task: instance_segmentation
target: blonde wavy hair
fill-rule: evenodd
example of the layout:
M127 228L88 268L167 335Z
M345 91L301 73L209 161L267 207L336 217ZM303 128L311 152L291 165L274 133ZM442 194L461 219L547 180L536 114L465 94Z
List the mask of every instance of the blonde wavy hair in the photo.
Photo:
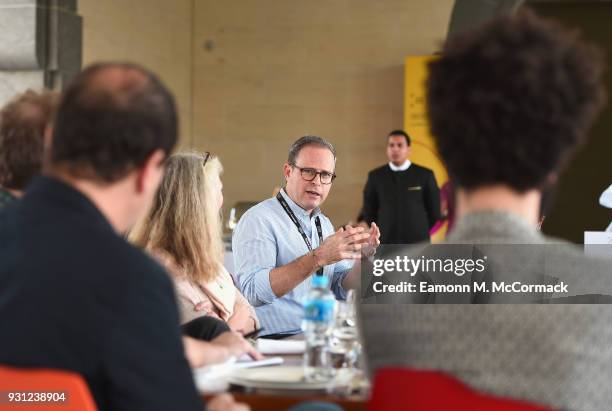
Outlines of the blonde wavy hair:
M222 165L217 157L210 155L205 163L206 156L198 153L178 153L168 157L165 174L151 208L147 214L136 226L129 237L131 242L154 253L162 253L172 258L174 263L181 269L190 281L196 283L213 281L219 274L223 266L222 224L219 207L221 190L220 176L222 172Z

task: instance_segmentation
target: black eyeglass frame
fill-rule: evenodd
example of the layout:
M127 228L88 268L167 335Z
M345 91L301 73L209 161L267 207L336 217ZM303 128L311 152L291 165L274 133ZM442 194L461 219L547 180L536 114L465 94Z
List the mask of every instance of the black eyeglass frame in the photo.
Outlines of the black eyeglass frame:
M207 162L211 156L211 153L207 151L203 154L205 154L203 164L203 166L204 168Z
M317 171L316 169L307 167L300 167L295 164L291 164L289 165L300 170L300 174L302 178L306 181L311 181L315 180L318 175L321 183L321 184L325 185L329 185L333 183L337 176L335 173L330 173L327 171ZM323 181L323 173L331 175L331 180L327 183ZM304 173L305 171L314 173L313 177L310 179L304 177Z

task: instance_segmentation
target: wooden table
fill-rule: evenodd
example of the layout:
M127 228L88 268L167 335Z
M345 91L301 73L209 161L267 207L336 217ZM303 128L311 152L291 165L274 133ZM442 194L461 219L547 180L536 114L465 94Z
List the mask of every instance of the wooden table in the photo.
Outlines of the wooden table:
M308 401L321 401L333 403L338 405L346 411L365 411L368 399L364 396L341 397L319 392L310 393L306 391L270 390L250 389L246 390L240 387L230 386L230 391L237 401L248 404L252 411L285 411L290 407ZM302 365L302 355L280 355L284 360L283 366ZM299 335L290 339L300 339ZM210 398L208 394L203 397Z
M283 395L283 393L273 394L261 394L255 393L249 394L237 392L232 392L235 398L239 402L245 403L250 406L252 411L285 411L290 407L308 401L321 401L330 402L338 405L346 411L366 411L366 399L347 399L326 395L305 395L297 396Z

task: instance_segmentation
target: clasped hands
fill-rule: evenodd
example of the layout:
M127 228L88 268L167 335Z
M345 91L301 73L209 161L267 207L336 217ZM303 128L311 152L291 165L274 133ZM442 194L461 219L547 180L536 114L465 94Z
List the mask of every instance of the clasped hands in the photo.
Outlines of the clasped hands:
M320 246L313 251L313 255L317 266L322 267L346 259L360 259L362 256L369 257L373 255L380 244L380 231L377 225L373 222L369 230L361 226L354 227L350 225L341 228L332 235L326 238Z

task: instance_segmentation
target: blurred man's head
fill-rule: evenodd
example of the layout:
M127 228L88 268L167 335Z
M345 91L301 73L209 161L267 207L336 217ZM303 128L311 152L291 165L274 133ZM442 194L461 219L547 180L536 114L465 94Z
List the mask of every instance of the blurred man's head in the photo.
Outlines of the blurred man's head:
M427 101L431 128L440 153L455 184L461 189L467 191L489 186L505 186L518 194L540 189L560 171L578 146L584 142L586 135L605 99L601 81L602 67L600 57L595 50L579 41L575 33L566 32L557 24L542 20L530 12L522 12L516 15L500 17L481 27L452 39L446 45L440 58L430 63L430 74L427 83Z
M65 179L102 190L121 185L126 194L119 199L129 210L129 222L133 222L146 209L157 189L163 173L163 162L177 142L177 118L174 100L170 93L154 74L137 65L122 63L106 63L90 66L78 75L65 92L59 107L54 126L50 160L52 172Z
M53 119L57 103L57 94L47 91L39 93L31 90L18 95L0 110L0 186L18 195L22 192L34 177L41 173L45 133Z
M387 148L386 152L390 162L397 166L402 165L408 158L410 154L410 150L411 142L410 138L406 132L402 130L394 130L388 134L387 141Z
M335 150L329 142L317 136L304 136L294 142L290 149L287 162L284 166L284 174L286 181L286 190L291 199L306 211L312 211L323 203L329 193L332 183L335 178L335 167L336 155Z

